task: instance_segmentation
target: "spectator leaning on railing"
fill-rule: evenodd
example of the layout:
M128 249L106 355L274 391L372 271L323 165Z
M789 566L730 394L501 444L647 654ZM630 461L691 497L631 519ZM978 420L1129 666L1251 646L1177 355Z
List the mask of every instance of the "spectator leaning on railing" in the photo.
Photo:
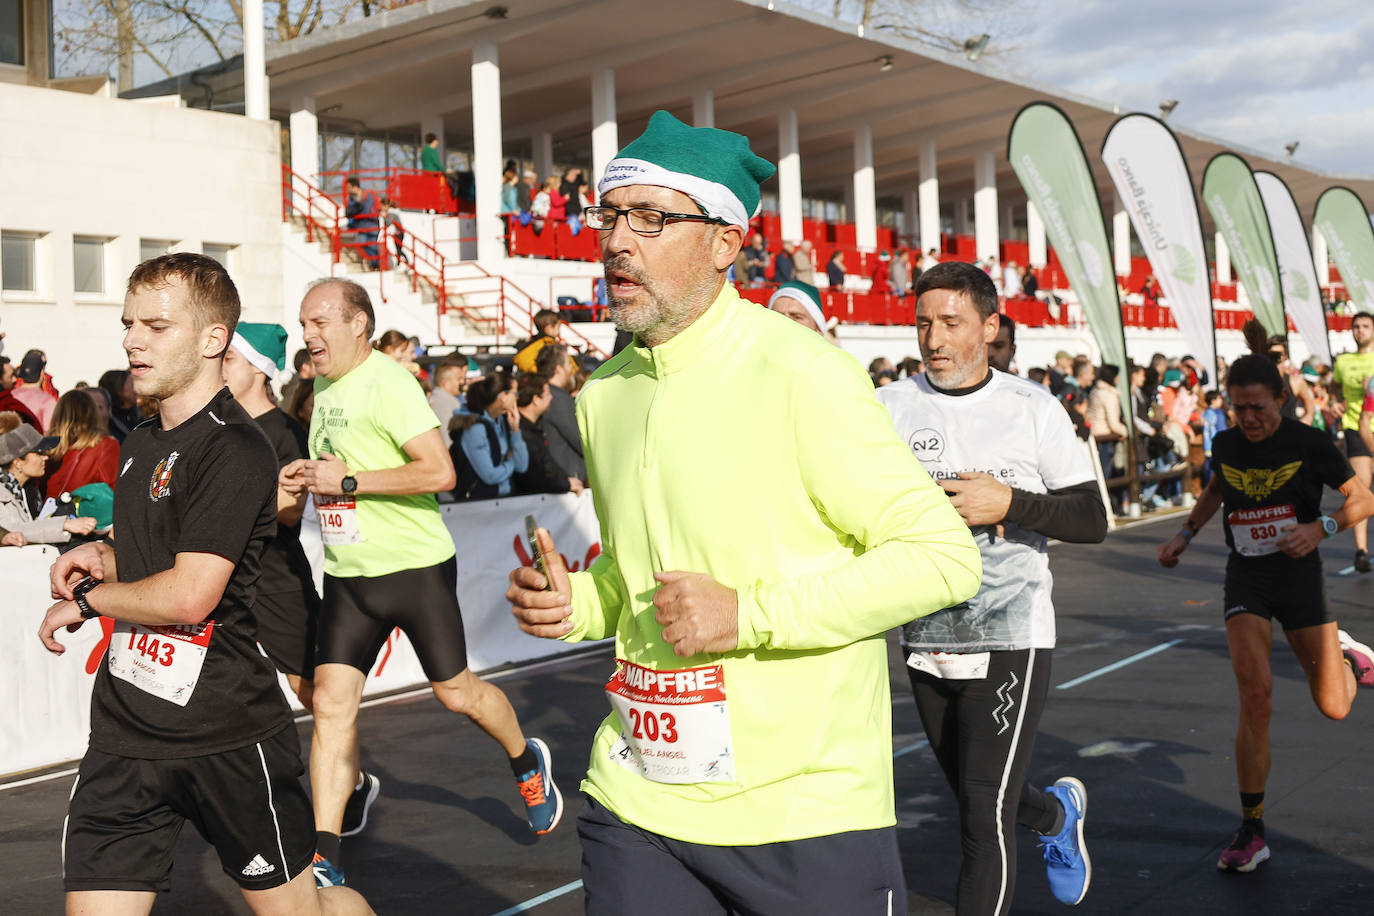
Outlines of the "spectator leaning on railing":
M460 501L492 498L512 493L512 477L528 468L529 457L524 440L520 435L519 415L516 409L515 379L504 372L495 372L470 385L466 397L469 412L455 417L451 425L453 440L450 452L456 472L455 499Z

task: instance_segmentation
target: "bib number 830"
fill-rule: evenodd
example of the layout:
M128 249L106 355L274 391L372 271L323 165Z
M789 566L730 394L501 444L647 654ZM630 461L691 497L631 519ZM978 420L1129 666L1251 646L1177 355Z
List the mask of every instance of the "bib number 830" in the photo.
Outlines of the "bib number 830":
M175 645L171 640L160 640L155 637L150 639L147 633L130 631L129 649L137 652L151 659L164 667L171 666L173 660Z
M676 720L673 714L668 712L656 713L632 707L629 710L633 734L636 739L655 741L661 740L668 743L677 742Z

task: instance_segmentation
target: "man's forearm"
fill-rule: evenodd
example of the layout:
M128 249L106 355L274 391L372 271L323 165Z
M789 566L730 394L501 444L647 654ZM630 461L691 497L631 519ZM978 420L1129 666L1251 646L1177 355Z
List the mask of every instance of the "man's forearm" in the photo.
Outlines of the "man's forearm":
M1104 540L1107 528L1105 510L1096 481L1088 482L1040 494L1014 489L1004 521L1058 540L1075 543L1098 543Z
M192 597L192 589L182 581L183 577L173 568L132 583L111 582L108 576L102 585L91 590L86 597L88 605L102 616L123 621L148 625L182 625L198 623L204 620L214 608L198 606Z
M358 495L406 495L429 494L451 489L453 473L450 466L446 467L437 462L413 461L399 467L379 470L355 472Z

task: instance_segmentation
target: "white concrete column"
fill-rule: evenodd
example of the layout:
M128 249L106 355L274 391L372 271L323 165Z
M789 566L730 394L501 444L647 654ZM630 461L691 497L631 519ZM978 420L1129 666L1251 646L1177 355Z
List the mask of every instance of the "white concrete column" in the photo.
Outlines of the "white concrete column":
M1112 219L1114 267L1116 274L1120 277L1129 276L1131 269L1131 250L1130 246L1131 230L1129 215L1118 192L1114 191Z
M554 167L553 158L553 137L551 132L543 131L532 135L532 154L533 166L541 182L548 178L553 172Z
M784 240L797 241L802 240L802 197L797 114L795 109L787 108L778 113L779 146L778 179L778 196L781 233Z
M941 226L940 219L940 203L937 164L936 145L934 139L923 141L919 151L919 182L918 187L919 243L923 252L940 247Z
M292 100L289 118L291 168L302 180L318 185L319 159L319 138L315 96L305 96ZM305 193L305 189L297 182L297 193ZM304 200L296 200L297 205L304 204Z
M501 81L498 44L492 41L484 41L475 45L472 52L471 83L473 122L473 172L476 194L476 216L477 258L489 262L503 260L506 254L504 242L505 227L499 214L501 178L503 162L502 155Z
M1027 217L1028 253L1031 267L1042 268L1047 264L1047 244L1045 226L1033 202L1027 201Z
M1331 284L1331 275L1328 251L1326 240L1315 225L1312 230L1312 248L1314 265L1318 282L1322 285Z
M422 146L424 141L424 137L431 133L435 134L438 139L438 153L441 164L446 164L445 122L442 116L434 115L421 118L420 124L420 135Z
M909 190L903 196L903 234L907 237L903 242L909 246L916 246L916 240L919 236L919 217L920 211L918 190Z
M876 196L872 143L871 125L863 125L854 129L853 137L854 155L853 189L856 231L856 244L860 251L873 251L877 249Z
M1014 229L1015 219L1014 206L1010 201L1002 204L1001 209L999 227L1001 233L1006 239L1010 239L1014 238Z
M692 112L694 127L714 127L714 90L707 89L694 94Z
M1227 284L1231 283L1231 263L1229 257L1229 249L1223 233L1219 231L1215 233L1216 283Z
M244 0L242 7L244 46L243 51L244 73L245 115L250 119L265 120L269 118L269 99L265 61L265 42L263 0Z
M589 183L594 187L604 174L607 166L619 150L614 73L609 67L593 71L591 80L592 108L592 177Z
M976 256L981 259L998 257L1000 234L998 222L998 195L996 183L996 152L990 148L975 155L974 227Z
M960 198L954 202L953 213L953 230L955 235L969 235L970 219L968 206L970 202L968 198Z

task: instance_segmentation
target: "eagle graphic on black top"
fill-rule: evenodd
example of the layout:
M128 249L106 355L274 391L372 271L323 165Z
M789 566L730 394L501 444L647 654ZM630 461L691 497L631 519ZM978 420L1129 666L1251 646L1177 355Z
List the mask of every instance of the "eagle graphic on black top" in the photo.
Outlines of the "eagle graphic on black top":
M1303 462L1299 460L1281 466L1276 469L1256 468L1241 470L1222 463L1221 468L1224 479L1230 486L1244 494L1247 498L1262 501L1278 490L1296 474Z

